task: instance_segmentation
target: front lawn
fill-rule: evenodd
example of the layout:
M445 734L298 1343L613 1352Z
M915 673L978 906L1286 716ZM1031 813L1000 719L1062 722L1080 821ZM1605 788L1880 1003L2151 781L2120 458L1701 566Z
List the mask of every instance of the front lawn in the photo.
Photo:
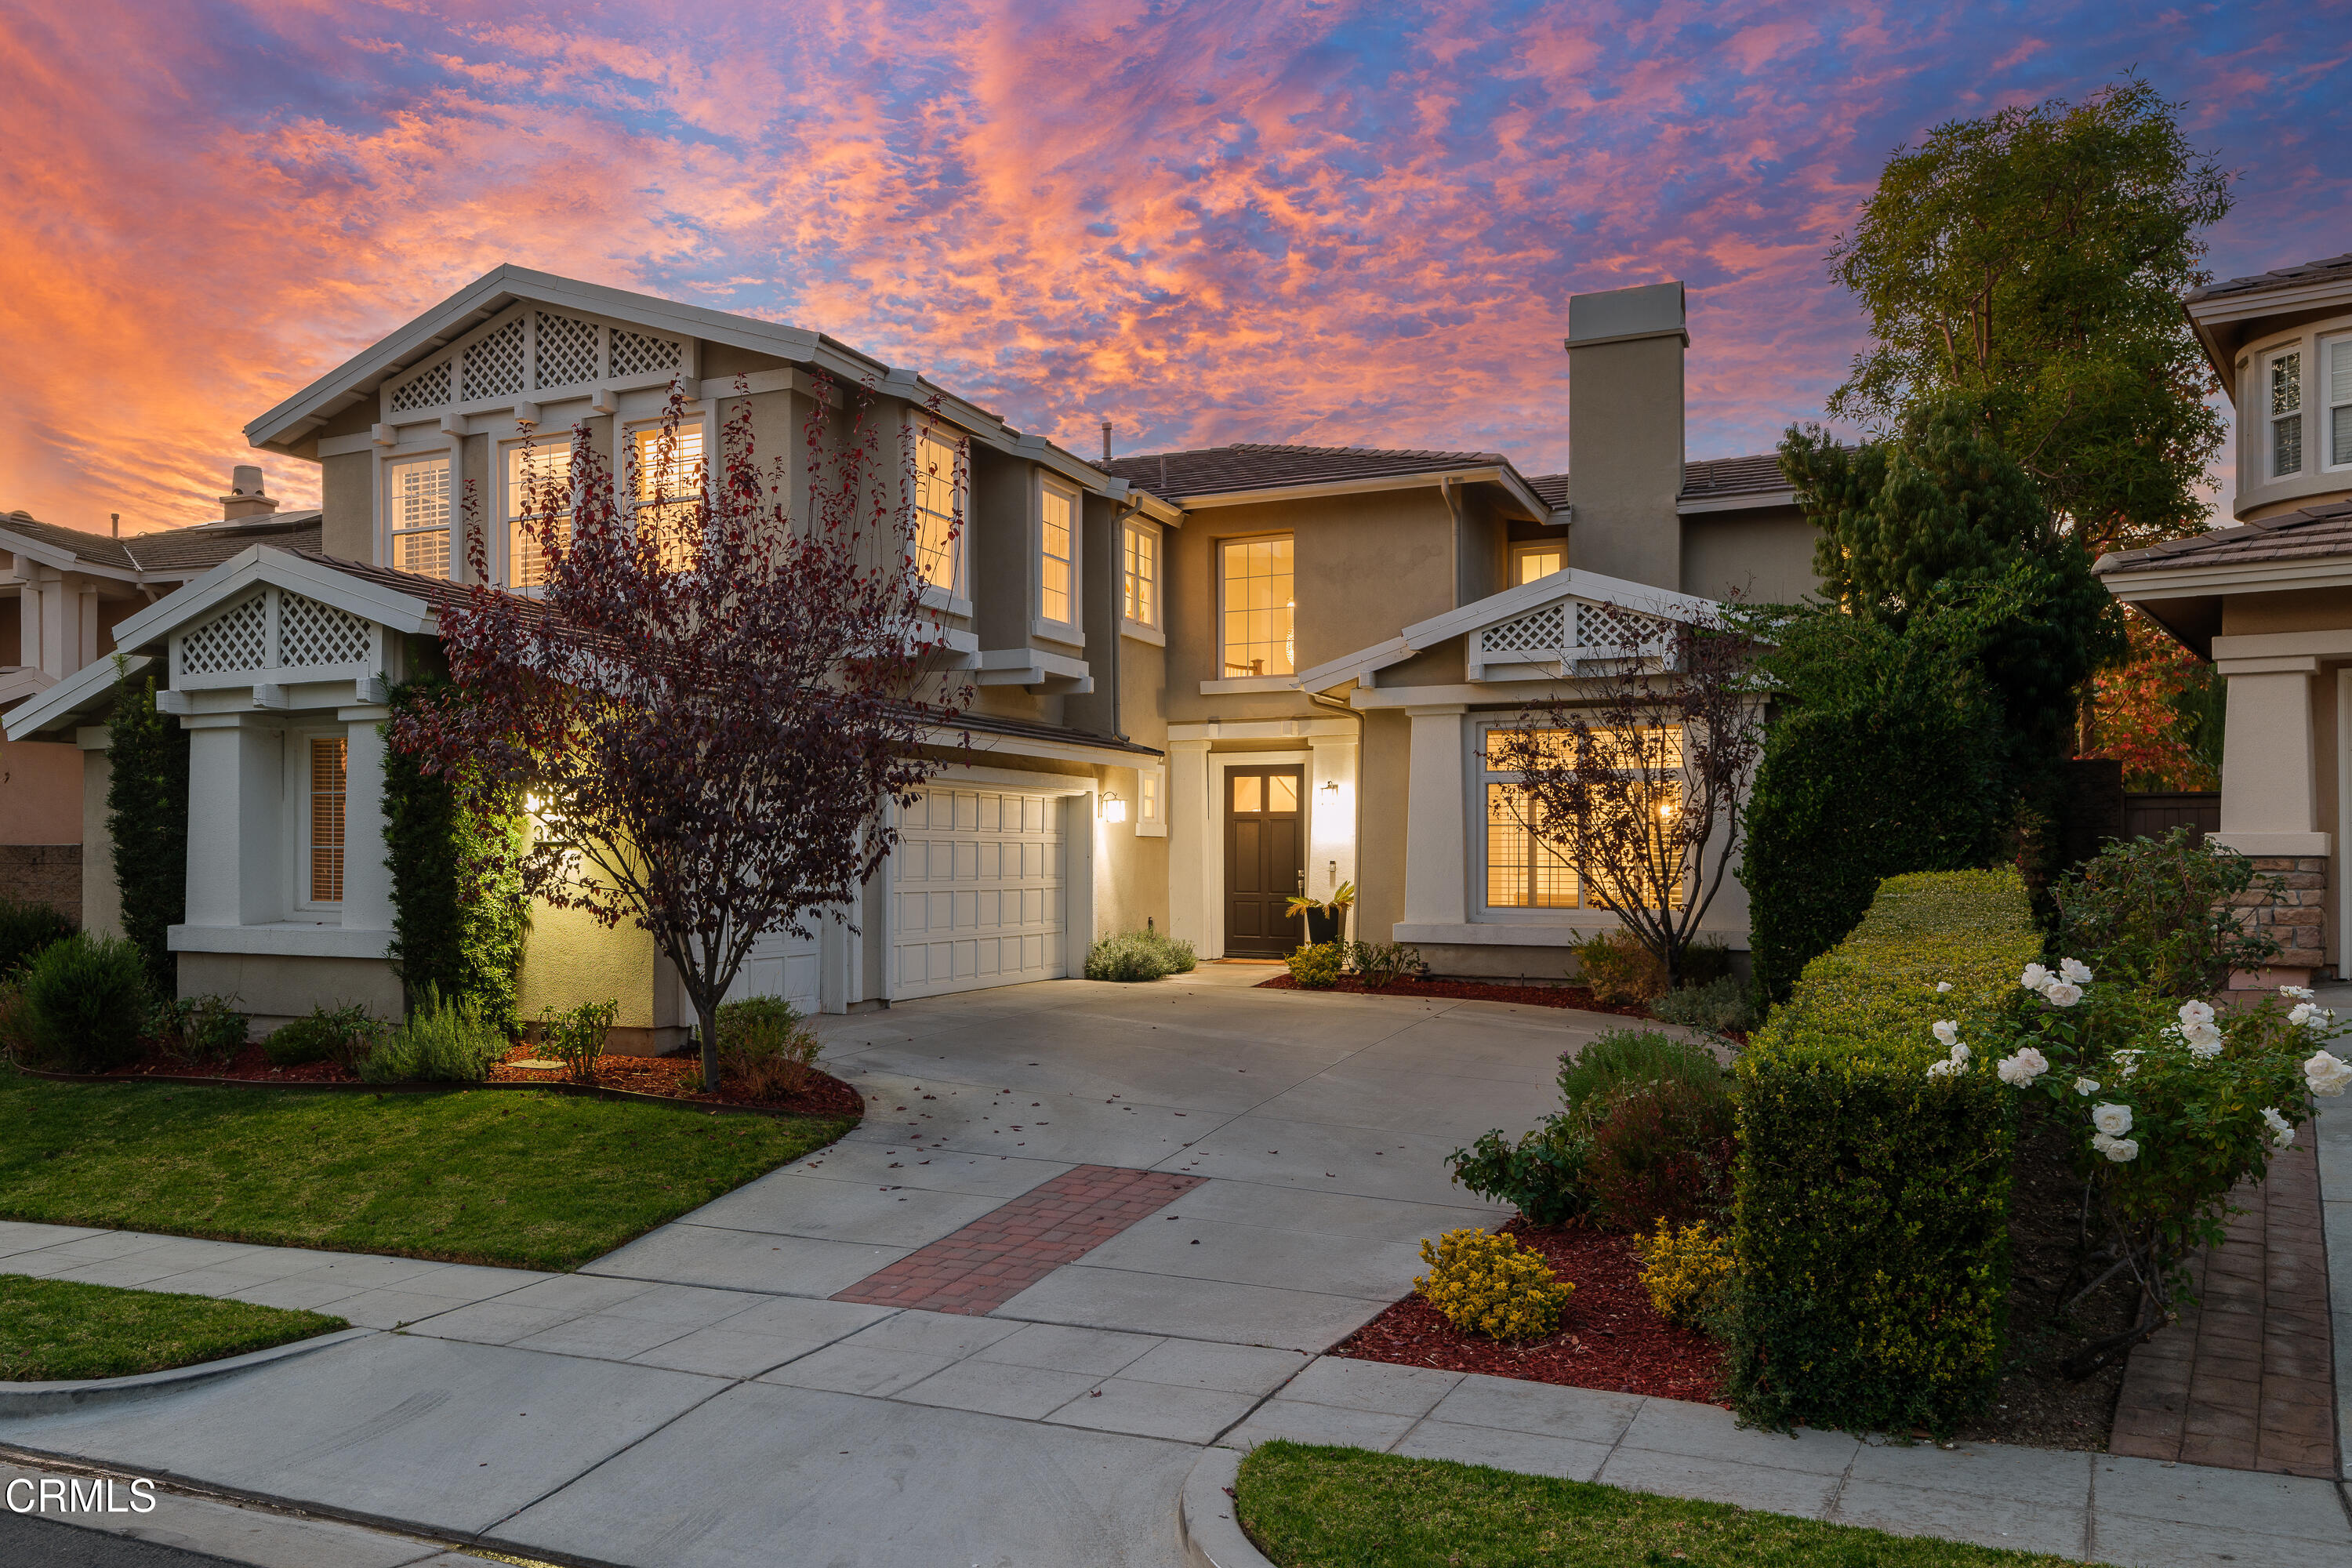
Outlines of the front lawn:
M854 1121L716 1113L551 1094L462 1091L378 1094L50 1082L0 1069L0 1219L69 1224L540 1268L570 1268L845 1133Z
M256 1352L345 1328L342 1318L199 1296L100 1286L82 1282L0 1275L0 1383L105 1378L165 1370Z
M2053 1568L2070 1560L1924 1539L1457 1463L1277 1441L1262 1444L1243 1460L1236 1489L1237 1517L1278 1568L1526 1568L1537 1564L1580 1568L1644 1568L1685 1563L1714 1568Z

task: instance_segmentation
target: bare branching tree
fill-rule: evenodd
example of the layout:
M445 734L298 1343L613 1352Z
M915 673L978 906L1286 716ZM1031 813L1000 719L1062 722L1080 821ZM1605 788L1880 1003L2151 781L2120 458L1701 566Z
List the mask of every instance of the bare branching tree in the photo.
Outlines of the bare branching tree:
M1568 692L1530 701L1512 729L1490 731L1486 746L1488 769L1519 774L1518 785L1495 790L1487 810L1527 830L1535 857L1549 857L1550 887L1580 889L1581 902L1609 910L1663 965L1671 988L1734 859L1764 733L1764 702L1751 667L1756 644L1735 618L1717 609L1670 617L1613 605L1582 605ZM1546 889L1545 866L1538 866L1533 885Z

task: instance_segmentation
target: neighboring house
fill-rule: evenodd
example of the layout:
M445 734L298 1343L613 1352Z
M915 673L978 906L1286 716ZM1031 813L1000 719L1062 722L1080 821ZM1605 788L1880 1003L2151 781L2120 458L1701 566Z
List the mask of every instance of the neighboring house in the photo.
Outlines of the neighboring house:
M109 665L116 647L112 626L129 615L262 539L294 549L318 547L318 512L277 514L278 501L265 495L260 468L238 466L218 521L124 537L96 534L41 522L21 509L0 517L0 714L94 664ZM112 921L117 894L110 866L83 876L86 772L80 749L68 741L0 741L0 885L13 896L39 899L102 927Z
M2207 286L2188 295L2184 310L2232 400L2237 427L2234 526L2104 558L2096 567L2112 593L2149 615L2229 680L2219 840L2252 857L2284 883L2256 918L2283 942L2280 968L2300 977L2323 968L2346 973L2345 932L2352 929L2352 878L2347 878L2342 846L2352 831L2352 771L2345 763L2352 734L2352 253L2323 261Z
M632 506L662 501L664 477L644 463L673 382L686 388L691 450L708 454L744 397L764 452L784 452L812 409L813 373L874 386L890 427L933 405L970 455L965 496L918 486L918 517L966 518L954 550L920 549L929 599L976 693L972 713L935 739L943 771L897 819L902 844L846 927L761 941L741 986L827 1010L1075 973L1097 936L1153 921L1215 956L1281 954L1298 939L1286 898L1357 881L1356 935L1413 942L1444 972L1562 976L1570 940L1614 922L1493 824L1479 737L1538 693L1572 690L1578 605L1611 601L1672 614L1728 593L1787 599L1811 589L1811 534L1769 457L1688 464L1683 458L1683 292L1677 283L1578 298L1570 310L1575 476L1524 476L1496 454L1250 446L1087 462L919 379L811 331L511 268L499 268L252 423L254 446L320 464L323 510L315 548L250 547L112 627L121 650L156 662L194 745L188 920L173 931L184 991L233 993L264 1020L336 998L398 1005L384 954L392 911L378 840L383 708L467 569L462 494L478 497L492 580L527 591L531 569L513 547L528 434L585 424ZM523 1010L621 994L620 1048L666 1048L682 1037L688 1009L645 934L538 910L524 966ZM11 736L87 731L107 705L110 670L67 678L7 718ZM1709 924L1744 948L1746 911L1732 886Z

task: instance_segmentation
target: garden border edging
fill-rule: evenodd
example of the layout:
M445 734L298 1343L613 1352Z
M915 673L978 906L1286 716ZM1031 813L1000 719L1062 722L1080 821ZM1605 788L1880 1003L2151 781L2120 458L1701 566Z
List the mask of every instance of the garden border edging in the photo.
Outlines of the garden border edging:
M1188 1473L1181 1490L1178 1519L1180 1537L1192 1568L1275 1568L1274 1564L1257 1550L1239 1526L1233 1491L1243 1455L1235 1450L1213 1447L1207 1448Z
M415 1081L378 1084L329 1080L278 1080L169 1074L126 1076L112 1074L80 1074L18 1066L13 1069L26 1076L58 1082L100 1084L153 1084L272 1090L293 1090L374 1094L500 1091L551 1091L576 1096L698 1111L754 1114L778 1118L830 1119L823 1115L758 1105L696 1100L564 1081L488 1081L473 1083Z
M383 1331L353 1326L240 1355L161 1371L113 1378L0 1384L0 1418L42 1415L87 1405L129 1402L154 1396L242 1373L269 1363L367 1337Z

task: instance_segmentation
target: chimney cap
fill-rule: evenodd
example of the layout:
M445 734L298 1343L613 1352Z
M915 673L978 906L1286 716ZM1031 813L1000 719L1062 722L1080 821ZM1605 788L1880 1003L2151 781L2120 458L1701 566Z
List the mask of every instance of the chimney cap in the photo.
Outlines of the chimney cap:
M1688 343L1684 282L1672 281L1571 296L1570 302L1570 327L1566 343L1569 348L1669 335L1679 337L1685 347Z
M258 495L264 493L263 469L258 465L237 465L233 467L231 493L240 495Z

